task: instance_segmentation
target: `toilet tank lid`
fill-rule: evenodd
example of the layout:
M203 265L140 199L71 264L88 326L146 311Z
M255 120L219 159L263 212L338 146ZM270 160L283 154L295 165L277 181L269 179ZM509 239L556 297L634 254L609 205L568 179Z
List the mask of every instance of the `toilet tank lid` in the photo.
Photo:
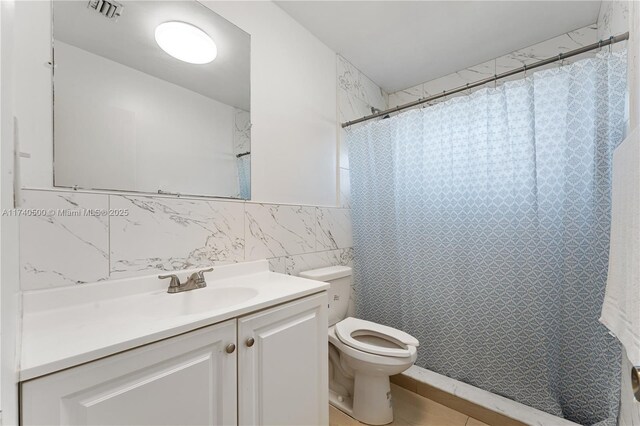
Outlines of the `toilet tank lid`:
M333 266L317 269L301 272L299 276L301 277L325 282L349 276L352 274L352 268L347 266Z

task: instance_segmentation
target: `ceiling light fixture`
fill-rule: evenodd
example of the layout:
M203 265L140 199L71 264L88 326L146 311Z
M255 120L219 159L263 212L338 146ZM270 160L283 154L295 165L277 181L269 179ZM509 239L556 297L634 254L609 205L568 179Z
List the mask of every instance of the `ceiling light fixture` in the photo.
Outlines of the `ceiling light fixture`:
M171 21L160 24L156 27L155 34L155 39L160 48L168 54L182 61L194 64L206 64L211 62L217 57L217 49L216 45L209 35L200 29L190 24L177 21Z

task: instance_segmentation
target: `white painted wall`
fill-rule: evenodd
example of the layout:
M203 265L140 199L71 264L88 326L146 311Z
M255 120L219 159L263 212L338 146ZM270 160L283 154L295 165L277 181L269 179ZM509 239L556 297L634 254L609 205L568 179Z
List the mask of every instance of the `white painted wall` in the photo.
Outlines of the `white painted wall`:
M337 204L336 56L333 52L272 2L222 2L204 2L209 7L251 35L251 49L252 181L252 199L256 201L333 206ZM50 70L46 65L50 58L50 3L44 1L18 2L16 17L17 37L16 50L21 52L16 59L16 68L20 70L16 84L16 113L27 129L23 135L23 150L32 156L22 160L23 184L28 187L47 188L52 186L52 168Z
M256 201L321 205L337 205L337 165L336 54L272 2L252 1L235 2L231 1L205 1L204 4L251 35L251 116L252 174L251 183L252 199Z
M233 148L235 109L205 96L57 40L55 46L55 184L59 186L153 192L160 190L185 194L204 194L232 197L238 194L236 163Z
M19 353L20 306L19 291L19 271L18 244L19 234L17 217L4 216L0 218L0 291L1 332L2 342L0 356L1 361L0 376L2 419L2 425L18 425L18 406L17 369ZM13 104L14 88L12 84L12 61L14 56L13 41L14 2L10 0L0 1L0 174L0 209L11 209L14 205L14 143Z

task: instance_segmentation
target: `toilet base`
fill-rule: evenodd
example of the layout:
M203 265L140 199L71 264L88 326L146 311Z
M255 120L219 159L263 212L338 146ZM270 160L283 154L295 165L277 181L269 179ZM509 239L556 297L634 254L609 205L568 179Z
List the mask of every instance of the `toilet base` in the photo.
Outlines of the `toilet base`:
M393 421L393 410L389 379L387 376L373 376L357 374L355 378L355 400L348 395L342 395L333 390L329 390L329 401L331 405L359 421L366 424L378 426L388 424Z
M368 375L358 371L355 376L353 410L353 417L364 423L372 425L384 425L393 422L393 408L389 377L385 375Z

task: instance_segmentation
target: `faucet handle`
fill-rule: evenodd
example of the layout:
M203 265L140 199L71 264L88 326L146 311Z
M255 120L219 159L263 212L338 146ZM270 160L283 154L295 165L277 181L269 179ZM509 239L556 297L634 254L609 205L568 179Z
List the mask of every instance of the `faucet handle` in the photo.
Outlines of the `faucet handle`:
M198 275L198 279L199 278L202 280L204 280L204 274L205 272L209 272L213 271L213 268L208 268L206 269L202 269L195 273L199 274Z
M215 269L212 267L210 268L209 268L197 271L196 274L199 281L204 282L204 273L213 271Z
M169 287L170 289L179 287L181 285L180 280L177 275L173 274L169 274L167 275L158 275L159 280L160 279L171 279Z

